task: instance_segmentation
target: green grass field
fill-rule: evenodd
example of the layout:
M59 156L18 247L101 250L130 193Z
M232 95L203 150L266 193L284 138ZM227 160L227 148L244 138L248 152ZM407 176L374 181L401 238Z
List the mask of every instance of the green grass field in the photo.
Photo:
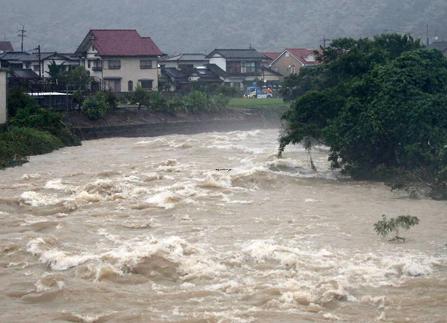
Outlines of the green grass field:
M282 98L262 99L258 99L238 98L232 98L229 103L228 106L230 108L250 108L254 109L259 108L275 108L273 107L283 108L288 107L288 104L281 99Z

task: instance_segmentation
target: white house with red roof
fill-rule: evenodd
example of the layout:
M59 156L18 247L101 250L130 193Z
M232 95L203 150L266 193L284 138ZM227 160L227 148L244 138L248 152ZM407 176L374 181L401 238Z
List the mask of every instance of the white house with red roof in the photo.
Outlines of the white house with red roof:
M287 48L277 57L270 63L270 68L274 71L279 73L284 76L288 76L292 74L297 74L300 72L301 68L306 67L318 65L320 63L316 60L315 49L297 48Z
M133 92L138 85L147 90L158 90L158 75L159 77L158 64L159 58L163 55L161 51L150 37L142 37L135 29L95 29L90 30L76 51L76 54L81 57L81 63L101 85L103 89L115 92Z

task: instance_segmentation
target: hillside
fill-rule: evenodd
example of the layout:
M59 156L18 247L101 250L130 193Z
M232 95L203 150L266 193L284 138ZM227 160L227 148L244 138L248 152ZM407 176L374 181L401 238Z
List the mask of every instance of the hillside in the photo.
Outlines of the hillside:
M30 49L41 43L45 50L73 51L90 28L136 28L143 34L152 36L163 51L170 53L182 51L208 51L216 47L247 47L251 44L261 50L275 50L291 46L308 47L318 46L323 37L330 38L345 36L367 36L386 31L411 32L415 36L425 39L426 25L430 24L430 36L447 39L447 31L443 22L447 19L447 2L442 0L314 0L310 2L301 0L281 0L276 2L264 0L249 1L225 0L94 0L37 0L0 0L0 39L6 38L14 41L14 45L19 49L19 41L17 34L18 25L24 24L29 33L24 47Z

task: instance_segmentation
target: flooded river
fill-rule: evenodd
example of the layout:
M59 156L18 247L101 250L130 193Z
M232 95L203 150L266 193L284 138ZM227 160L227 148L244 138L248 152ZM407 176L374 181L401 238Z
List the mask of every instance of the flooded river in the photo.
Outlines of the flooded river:
M317 322L324 321L373 322L378 320L397 322L447 322L447 203L429 200L413 200L378 183L353 182L331 171L327 162L327 151L322 147L312 153L319 172L311 171L307 155L301 146L289 147L282 160L276 159L278 129L164 136L156 138L121 138L87 141L81 147L67 148L47 155L34 157L25 166L0 171L0 322ZM373 225L384 213L393 216L408 214L420 217L421 223L403 236L408 238L405 244L388 243L375 235Z

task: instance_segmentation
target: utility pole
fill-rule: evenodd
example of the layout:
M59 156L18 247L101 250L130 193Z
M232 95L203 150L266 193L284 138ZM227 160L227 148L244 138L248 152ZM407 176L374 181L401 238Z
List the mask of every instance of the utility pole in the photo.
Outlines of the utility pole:
M42 69L41 64L42 66L41 53L41 47L39 44L37 47L32 50L37 51L38 56L39 70L39 78L43 77L42 76Z
M37 48L38 54L39 70L39 78L42 78L42 68L41 64L42 66L41 57L41 47L39 44Z
M19 31L18 37L21 38L21 52L25 51L24 50L24 38L26 37L26 33L25 26L23 25L21 25L21 29L19 29L18 33Z
M429 24L427 24L426 29L426 45L428 48L430 44L429 31Z
M331 41L331 39L326 39L328 38L323 37L322 42L323 40L323 48L327 48L326 47L327 42Z

